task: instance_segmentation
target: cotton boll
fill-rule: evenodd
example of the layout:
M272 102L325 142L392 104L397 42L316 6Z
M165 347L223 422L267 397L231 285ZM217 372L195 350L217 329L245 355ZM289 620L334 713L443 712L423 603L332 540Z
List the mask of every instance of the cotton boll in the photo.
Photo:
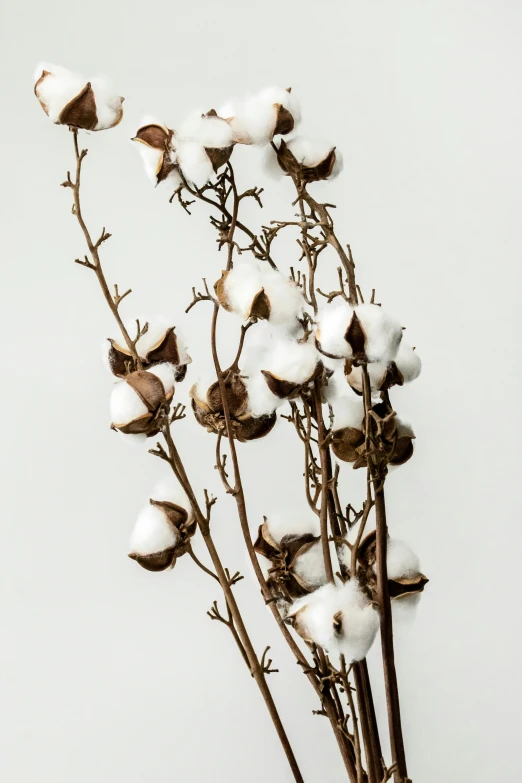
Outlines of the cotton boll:
M275 86L262 89L259 94L259 101L268 105L280 105L285 109L290 112L294 121L294 129L301 120L301 109L300 104L295 94L291 89L287 89Z
M136 348L140 356L144 358L151 349L158 345L168 330L172 328L172 320L163 315L156 315L151 318L141 317L134 320L139 320L142 327L147 323L147 330L139 339L136 345ZM191 362L191 359L187 352L186 343L180 329L176 327L175 332L179 357L179 364L187 364Z
M190 114L179 128L177 132L177 137L179 140L192 141L206 148L224 148L230 146L234 143L233 132L230 124L220 117L207 114L201 111L195 111Z
M279 511L272 511L267 516L266 522L268 531L274 542L279 546L281 539L285 536L300 537L306 535L311 535L316 536L320 535L320 526L317 516L310 514L306 514L297 515L293 512Z
M58 123L63 108L81 92L86 85L88 80L79 74L54 64L42 62L37 67L34 75L35 83L35 92L39 100L52 122ZM48 75L42 78L46 71Z
M369 362L389 362L395 358L402 338L402 327L399 321L377 305L371 304L363 304L355 306L355 312L365 334L365 353Z
M300 118L300 108L295 96L287 90L277 87L270 87L240 100L235 99L230 101L221 108L219 114L228 120L232 128L235 142L245 144L265 145L269 143L276 133L287 133L293 130Z
M165 362L165 363L156 364L149 368L148 371L160 379L163 384L166 395L173 390L175 382L175 369L173 365Z
M124 424L148 413L148 409L133 388L124 381L115 384L113 388L110 400L110 409L112 422Z
M309 587L314 590L325 584L327 580L324 562L322 544L320 540L313 544L297 557L292 567L293 574Z
M152 494L152 498L157 501L173 503L186 510L188 514L188 523L192 522L195 517L194 512L188 497L178 480L173 476L161 480L155 485Z
M268 371L277 378L296 383L304 383L312 377L316 369L318 361L318 356L314 343L300 343L295 340L281 338L276 340L263 362L263 369Z
M353 316L353 309L346 300L341 297L337 297L328 304L323 305L318 315L316 338L320 346L321 351L339 358L350 358L352 355L352 348L345 338Z
M299 163L306 167L314 167L321 163L330 153L334 147L329 142L300 136L296 136L287 142L287 146Z
M415 576L420 573L420 562L418 557L409 546L403 541L393 538L389 538L387 548L387 563L388 579L394 579L407 578Z
M177 144L176 153L176 159L183 173L184 177L198 188L203 187L214 175L214 170L210 159L203 145L190 141L181 141Z
M420 358L415 350L408 344L402 340L399 346L395 360L396 366L403 378L404 382L410 382L414 380L420 375L422 363Z
M155 554L175 547L179 539L179 534L175 527L169 523L161 508L149 504L143 508L138 517L130 541L131 553L145 556Z
M298 316L302 315L305 306L305 302L300 287L293 281L287 278L280 272L271 268L266 262L261 267L261 281L270 303L270 322L277 325L293 324Z
M263 285L260 268L258 264L250 260L248 261L236 261L233 268L227 275L224 281L224 290L229 308L245 320L249 317L252 303L256 295L263 289Z

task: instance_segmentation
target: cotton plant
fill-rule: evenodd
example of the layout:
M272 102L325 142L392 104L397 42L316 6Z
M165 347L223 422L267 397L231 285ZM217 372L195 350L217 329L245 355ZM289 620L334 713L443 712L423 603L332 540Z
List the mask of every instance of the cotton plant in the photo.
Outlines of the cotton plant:
M394 656L393 618L414 612L428 581L413 550L400 536L400 519L389 533L384 490L391 474L414 456L415 431L393 404L390 396L419 376L422 364L416 349L403 339L406 324L375 300L375 289L365 298L357 282L351 248L339 240L330 205L315 198L315 182L327 183L341 173L343 158L336 144L307 136L295 91L277 85L193 111L171 123L146 114L132 137L149 180L186 213L194 202L210 212L220 253L200 287L195 285L187 301L189 317L204 317L208 307L211 368L192 358L174 317L149 314L131 320L122 314L131 292L109 284L101 258L103 244L111 237L104 229L97 238L86 224L80 200L80 180L87 151L79 143L85 131L111 130L122 121L123 100L102 77L86 78L60 66L43 63L35 70L35 95L52 122L70 129L74 148L74 173L61 184L72 192L73 214L83 232L88 252L75 261L95 274L118 331L108 337L103 358L113 378L107 389L112 429L125 440L148 444L150 453L166 464L171 478L153 487L131 530L128 556L148 572L171 571L181 556L187 556L221 587L224 610L215 600L208 615L228 628L242 658L261 693L296 782L305 779L268 685L269 675L285 669L285 660L274 669L267 649L261 654L254 648L249 632L256 618L244 616L235 594L241 575L227 571L213 537L212 510L218 499L205 491L201 498L183 461L191 442L188 428L201 426L215 442L215 464L199 465L201 476L217 467L224 491L232 496L250 569L259 586L262 601L317 696L318 712L330 722L350 783L409 783ZM297 438L304 458L284 469L303 478L304 509L293 508L290 498L262 498L273 505L261 520L248 519L241 456L254 440L268 437L275 456L280 437ZM294 214L253 227L246 224L241 205L250 198L263 207L260 187L240 188L236 179L234 150L238 146L264 148L263 166L279 175L275 185L290 190ZM379 633L387 701L391 764L384 763L373 702L372 683L366 658ZM218 331L225 311L235 324L238 343L231 346L234 360L225 366L218 351ZM277 238L281 232L295 233L297 254L291 259L277 255ZM354 497L349 470L357 469L367 477L365 498ZM338 287L327 293L320 288L324 271L333 263L337 269ZM188 411L179 400L183 384L190 400ZM196 557L192 545L197 539L205 554ZM173 219L187 219L181 211Z

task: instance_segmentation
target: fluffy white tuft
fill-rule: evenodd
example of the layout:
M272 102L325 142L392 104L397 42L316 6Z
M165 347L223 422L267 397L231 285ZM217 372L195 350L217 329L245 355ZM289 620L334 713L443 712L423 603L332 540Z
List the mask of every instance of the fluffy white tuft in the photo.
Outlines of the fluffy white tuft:
M267 264L260 264L252 261L238 260L225 279L224 288L230 308L244 319L246 319L254 297L259 291L264 290L270 302L270 314L269 321L274 324L281 325L291 323L302 313L304 306L304 301L301 291L297 285L278 271L273 269Z
M296 136L287 142L287 146L299 163L305 167L314 167L318 165L327 158L330 153L335 149L335 161L333 169L329 179L333 179L341 172L343 164L342 156L335 146L326 141L300 136Z
M164 501L174 503L187 511L189 523L194 520L194 513L188 497L178 481L172 476L161 480L154 486L151 497L155 500L160 501Z
M369 362L383 362L387 364L395 358L402 338L402 327L399 321L377 305L371 304L362 304L355 307L355 311L365 333L365 352Z
M315 515L304 514L298 515L292 512L273 511L267 515L267 527L270 535L276 544L280 544L282 538L287 535L298 537L309 534L316 536L320 535L320 527L318 519Z
M101 130L110 128L117 124L121 118L122 108L122 98L115 93L108 80L104 77L96 77L90 80L95 98L97 122L94 130Z
M36 83L42 75L43 71L47 71L49 75L45 77L38 86L38 98L45 104L49 118L56 124L60 114L67 104L77 96L89 81L81 75L56 64L42 62L36 67L34 78Z
M378 613L361 590L356 580L352 579L341 586L330 584L325 585L309 595L297 600L293 605L290 614L295 615L300 610L299 620L305 629L308 636L332 656L344 654L347 664L365 658L375 638L379 625ZM334 628L334 615L338 612L342 612L342 631L339 635Z
M296 383L303 383L312 377L319 359L314 343L300 343L296 340L281 337L275 341L263 361L262 369L268 371L278 378Z
M175 370L174 366L170 363L164 362L150 367L147 371L156 376L162 382L166 395L174 388L175 382L174 372Z
M277 104L281 105L293 115L295 125L300 119L300 108L297 100L292 93L283 88L277 87L266 88L255 94L242 99L233 99L223 106L219 112L220 116L226 118L230 123L234 136L235 141L246 144L265 145L272 140L277 121Z
M273 413L279 407L286 401L278 397L271 392L263 375L257 370L251 370L247 376L243 378L248 394L248 412L255 417L259 417Z
M317 541L305 552L298 556L293 566L293 572L307 584L314 589L321 587L327 582L327 578L324 564L324 560L321 541Z
M199 188L203 187L214 175L214 169L204 147L199 143L192 141L180 141L176 143L176 155L175 160L178 163L185 178Z
M223 148L231 146L234 142L233 133L231 126L226 120L220 117L212 116L207 116L203 111L193 111L185 120L179 128L176 135L179 140L186 141L191 141L208 148Z
M163 156L162 151L148 146L138 141L139 142L134 142L140 154L145 170L147 176L153 185L157 186L157 176L161 168Z
M116 383L113 388L110 401L110 408L112 423L121 425L126 424L147 413L148 409L130 385L123 380Z
M408 544L401 540L389 538L387 548L387 565L388 575L389 579L408 578L420 573L420 560Z
M148 324L147 330L138 341L136 347L139 355L144 358L148 352L160 341L165 334L167 330L173 326L172 320L161 314L159 314L150 319L142 317L138 319L141 325ZM191 362L191 359L187 352L186 342L179 328L180 327L176 327L175 332L178 350L180 357L180 364L187 364Z
M234 265L233 269L227 274L224 284L224 288L228 303L231 309L245 320L248 316L253 299L263 288L261 270L259 265L252 261L237 260Z
M320 310L318 316L316 336L322 350L337 357L348 358L352 356L352 350L350 344L345 340L345 336L353 316L353 310L346 300L339 296L334 299L329 303L324 305Z
M422 365L421 360L417 352L408 344L402 340L400 344L395 358L395 362L404 379L405 382L410 382L419 377Z
M130 543L131 553L146 556L164 551L175 546L179 539L179 535L175 528L169 523L163 511L157 507L149 504L142 509L138 517L135 526L131 535Z

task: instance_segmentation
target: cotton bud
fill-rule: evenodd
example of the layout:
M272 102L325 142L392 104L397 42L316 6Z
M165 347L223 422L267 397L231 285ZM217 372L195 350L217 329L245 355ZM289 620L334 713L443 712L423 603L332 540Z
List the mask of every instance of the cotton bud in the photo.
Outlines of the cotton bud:
M88 80L82 76L57 65L42 63L36 68L34 92L45 112L54 123L92 131L96 131L111 128L119 124L123 115L123 98L114 94L104 78L97 78Z
M348 664L365 658L375 638L379 625L379 616L371 601L362 590L358 582L353 578L341 586L327 584L310 594L296 601L289 612L289 616L297 633L309 643L313 643L321 647L332 657L343 655Z
M172 494L176 501L150 499L150 503L144 508L139 515L131 537L131 550L129 557L137 561L141 566L150 571L161 571L174 566L177 559L186 551L188 542L195 531L196 525L193 512L187 497L180 488Z
M303 388L310 384L323 370L315 346L311 343L302 343L288 338L277 340L271 350L263 361L264 368L261 372L270 390L277 397L283 399L291 399L297 396Z
M196 383L190 390L193 410L196 420L210 432L217 434L227 434L224 404L228 406L232 428L232 435L241 442L249 441L263 437L272 430L276 422L276 413L258 416L254 416L250 410L247 386L237 371L229 371L225 376L223 381L225 392L225 403L223 402L218 380L205 389L200 389L200 384Z
M174 189L180 186L181 180L176 164L171 160L173 132L165 125L152 119L145 119L137 130L136 135L132 140L138 144L138 148L144 164L147 175L155 186L167 180Z
M388 538L387 545L387 566L388 586L390 597L395 600L404 600L422 592L429 579L421 572L419 558L405 542L392 538ZM376 531L371 531L360 544L357 555L360 566L361 577L372 593L376 594Z
M321 542L315 522L311 524L309 520L299 521L292 526L292 520L284 520L284 525L276 518L277 522L270 521L265 517L264 523L259 527L258 536L254 544L255 552L271 561L272 565L267 576L267 581L274 590L290 600L306 594L326 583L326 576Z
M376 304L361 304L353 308L341 297L336 297L332 302L324 306L319 315L316 337L319 350L328 356L339 359L352 359L355 363L366 362L381 362L387 364L396 357L402 337L402 327L398 321Z
M285 174L295 177L307 183L320 180L333 179L342 171L342 157L335 147L326 142L300 137L295 137L288 142L282 139L276 151L279 167Z
M291 90L277 87L272 87L263 90L256 94L241 100L232 100L219 111L220 116L226 118L232 129L235 143L262 145L268 144L277 135L284 135L292 132L300 120L300 107Z
M161 370L162 379L152 371L137 371L128 375L114 386L111 398L111 414L113 421L111 428L125 435L139 435L144 434L151 438L160 431L159 416L162 408L170 402L174 392L173 387L167 390L165 384L169 385L165 378L165 373Z
M148 326L147 330L137 342L136 347L143 370L151 370L158 365L171 365L173 377L176 382L181 382L185 377L187 370L187 365L191 360L182 342L175 332L175 327L166 327L162 321L156 325ZM109 339L110 347L108 356L109 366L115 376L124 377L134 369L134 361L128 348L120 346L115 340Z
M243 320L254 319L265 319L276 325L291 325L302 314L305 304L301 290L296 283L268 265L250 261L236 262L231 270L224 271L214 287L219 303L228 311L241 316Z

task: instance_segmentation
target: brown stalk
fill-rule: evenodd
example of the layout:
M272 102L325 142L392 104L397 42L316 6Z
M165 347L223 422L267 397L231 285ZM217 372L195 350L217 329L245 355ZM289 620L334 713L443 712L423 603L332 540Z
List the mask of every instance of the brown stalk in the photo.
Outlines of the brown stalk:
M215 570L215 575L199 561L190 549L190 555L200 568L218 580L224 595L229 615L228 621L222 619L216 611L215 619L219 619L228 626L250 671L260 690L288 760L294 778L297 783L305 783L287 736L265 677L265 670L253 647L231 588L231 579L223 567L210 532L210 504L208 504L208 513L205 517L196 499L171 435L169 418L167 411L165 424L162 430L167 444L168 456L161 448L156 454L166 459L190 500L200 530ZM94 270L105 298L117 322L137 368L141 369L141 362L136 350L136 343L141 333L139 327L136 341L131 339L118 312L118 307L123 296L119 296L116 288L114 299L110 294L99 258L98 246L110 236L103 231L99 240L94 244L82 215L80 203L80 188L81 166L87 150L78 151L78 130L73 128L74 144L76 159L76 177L73 183L69 175L65 185L73 190L74 205L73 212L77 218L85 237L93 261L79 262Z
M366 444L368 456L368 484L374 483L375 489L376 535L376 557L377 597L380 611L381 629L381 643L386 697L394 779L395 783L408 783L408 777L402 729L399 697L394 655L393 628L391 604L388 585L387 566L387 543L388 535L384 491L386 468L382 469L378 457L371 456L371 439L370 435L371 419L369 413L371 406L370 381L366 365L363 365L363 393L366 423Z

